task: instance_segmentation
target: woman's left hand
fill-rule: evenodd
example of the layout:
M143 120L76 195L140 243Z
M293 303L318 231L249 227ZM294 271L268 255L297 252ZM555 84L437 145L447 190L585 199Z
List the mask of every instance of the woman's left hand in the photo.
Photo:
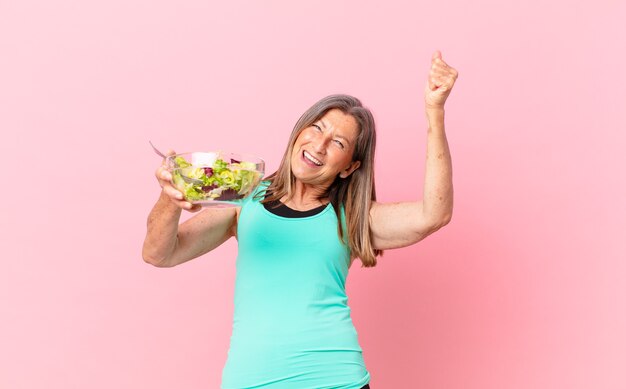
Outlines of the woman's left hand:
M426 108L443 109L445 102L451 91L458 76L458 72L443 61L440 51L436 51L432 56L430 72L425 89L425 98Z

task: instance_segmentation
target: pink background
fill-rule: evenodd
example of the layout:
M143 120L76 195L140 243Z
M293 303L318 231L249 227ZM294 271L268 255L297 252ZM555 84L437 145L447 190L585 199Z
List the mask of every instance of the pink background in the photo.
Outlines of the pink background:
M434 49L461 74L447 104L447 131L454 161L455 207L452 223L416 246L387 252L375 269L351 268L347 290L373 388L626 388L626 253L625 112L626 93L625 4L622 0L507 2L493 0L440 2L286 1L240 2L113 0L99 2L0 0L0 146L3 162L0 292L0 388L218 388L230 334L236 241L232 240L205 256L175 268L161 270L144 263L140 255L147 216L160 191L153 174L160 162L147 143L179 151L229 149L264 156L270 173L276 169L291 130L301 113L318 99L332 93L354 94L373 110L378 125L377 186L381 201L415 200L421 197L425 152L424 84Z

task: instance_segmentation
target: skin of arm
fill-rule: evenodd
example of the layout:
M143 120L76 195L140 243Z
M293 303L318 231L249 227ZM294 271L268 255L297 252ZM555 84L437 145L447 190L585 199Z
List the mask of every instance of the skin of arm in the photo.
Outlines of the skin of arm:
M149 215L147 222L147 232L143 247L142 254L144 261L158 267L173 267L202 255L214 249L236 234L236 224L238 208L209 208L202 211L179 226L181 208L174 204L166 194L162 193Z
M432 109L426 111L429 125L427 141L426 166L423 199L415 202L383 203L373 202L370 212L374 247L381 250L405 247L418 242L450 222L452 216L453 200L452 167L451 157L444 126L444 111Z
M426 88L426 117L428 122L426 164L423 199L415 202L381 203L373 202L370 212L372 234L374 247L381 250L405 247L418 242L450 222L452 216L453 200L452 165L450 152L445 131L444 119L445 115L444 104L458 75L457 71L443 62L440 53L436 52L432 60L432 66L430 76Z
M444 225L448 224L452 217L453 201L452 162L444 126L444 113L443 109L426 109L426 115L429 123L426 159L425 180L423 198L423 217L438 229Z
M142 253L144 261L158 267L162 266L175 250L177 243L178 225L182 209L171 202L163 191L158 200L148 216L147 223L147 231L143 246Z

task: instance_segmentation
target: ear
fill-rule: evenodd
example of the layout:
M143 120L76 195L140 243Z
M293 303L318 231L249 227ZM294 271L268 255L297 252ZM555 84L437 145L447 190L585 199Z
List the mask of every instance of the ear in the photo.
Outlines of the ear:
M358 168L360 167L360 161L352 161L351 163L345 170L341 171L339 175L340 177L345 179L346 178L351 174Z

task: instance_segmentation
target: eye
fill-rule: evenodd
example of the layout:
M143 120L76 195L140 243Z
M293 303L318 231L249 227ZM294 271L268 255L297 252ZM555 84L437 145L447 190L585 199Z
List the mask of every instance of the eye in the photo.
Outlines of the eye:
M342 142L338 140L334 140L337 145L342 149L346 148L345 147Z
M321 131L321 127L320 127L316 124L311 125Z

